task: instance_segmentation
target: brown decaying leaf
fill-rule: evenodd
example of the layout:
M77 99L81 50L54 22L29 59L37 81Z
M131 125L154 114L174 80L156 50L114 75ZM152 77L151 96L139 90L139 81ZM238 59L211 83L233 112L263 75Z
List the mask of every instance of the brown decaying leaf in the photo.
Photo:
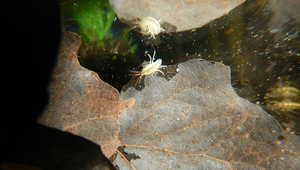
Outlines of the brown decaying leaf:
M201 27L206 24L215 19L227 14L231 10L245 1L246 0L233 0L229 1L219 0L184 0L180 1L168 0L155 1L149 0L133 0L129 1L123 0L110 0L110 4L117 15L123 22L130 23L135 22L134 19L141 19L145 17L152 17L160 21L166 32L191 30L190 29ZM173 30L172 26L177 27Z
M146 76L144 89L140 92L131 87L121 94L121 99L135 98L136 102L134 106L124 111L120 116L120 129L119 138L125 152L118 151L114 164L121 169L239 169L300 169L300 152L298 147L287 147L278 138L282 130L279 124L268 114L259 107L239 97L231 86L230 75L230 68L222 64L197 59L179 64L179 73L169 80L153 75ZM133 155L135 159L127 160L123 155ZM297 143L289 143L289 145L297 145ZM297 138L298 143L300 137L292 135Z
M50 85L50 92L51 100L43 114L38 120L39 123L44 125L65 131L81 136L94 142L100 145L103 152L106 157L110 157L119 145L118 135L119 129L119 124L118 117L126 108L130 108L134 104L135 100L132 98L122 101L119 96L119 92L111 86L101 80L97 74L82 67L78 62L77 53L79 47L81 43L81 39L76 34L70 33L66 33L62 42L57 61L57 65L53 72Z

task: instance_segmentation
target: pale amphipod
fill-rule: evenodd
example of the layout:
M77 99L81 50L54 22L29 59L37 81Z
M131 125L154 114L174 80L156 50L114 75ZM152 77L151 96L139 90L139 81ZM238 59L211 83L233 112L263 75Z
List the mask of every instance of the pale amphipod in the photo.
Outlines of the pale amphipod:
M132 29L138 27L142 30L140 32L145 35L152 35L149 38L153 37L155 40L155 35L157 35L162 31L166 31L161 27L159 21L160 23L161 19L157 21L157 20L151 17L146 17L142 18L138 23L137 21L138 26L135 26L130 29Z
M277 101L272 102L271 107L272 107L283 110L290 111L297 109L299 109L300 107L300 103L288 100L288 99L284 100L279 102Z
M163 74L164 76L164 73L159 69L165 67L168 67L164 65L160 65L162 64L162 59L158 59L155 61L154 62L155 58L156 51L154 49L154 53L152 58L150 55L151 54L147 54L149 57L150 61L145 61L142 63L142 67L143 67L141 71L130 71L137 74L134 75L136 76L140 76L137 82L138 83L140 79L144 76L148 75L152 75L156 72L159 72Z
M148 55L150 59L149 63L148 61L144 61L142 64L142 68L143 67L140 73L138 73L142 76L148 75L152 74L151 75L155 72L159 72L163 74L165 74L158 68L166 67L165 65L161 65L162 63L162 59L157 59L154 63L155 58L155 54L156 52L155 50L152 58L149 53Z

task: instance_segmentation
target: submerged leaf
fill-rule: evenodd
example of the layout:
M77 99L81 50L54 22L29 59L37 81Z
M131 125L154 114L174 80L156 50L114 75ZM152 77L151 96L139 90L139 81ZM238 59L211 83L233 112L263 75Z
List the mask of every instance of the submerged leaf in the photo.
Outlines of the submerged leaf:
M231 86L230 75L230 68L222 64L205 61L198 59L193 59L179 65L179 72L168 81L164 78L150 75L145 77L145 87L141 92L131 87L121 94L121 99L135 98L136 104L122 113L119 118L120 122L120 128L119 138L124 152L119 150L114 163L121 169L295 169L300 168L299 151L292 147L288 148L284 145L280 145L279 139L281 127L273 118L259 107L239 97ZM135 159L128 159L128 155L133 157Z
M72 33L67 33L64 37L57 61L57 65L53 73L50 85L50 90L51 100L43 114L38 121L41 124L78 135L90 140L100 145L103 152L106 157L110 157L119 145L118 135L119 129L119 124L118 117L125 109L131 107L134 103L134 99L120 100L119 93L118 91L108 84L102 81L97 74L82 67L78 61L77 54L81 41L77 35Z
M184 31L189 30L195 28L201 27L206 24L215 19L225 15L229 13L229 11L236 7L246 0L230 0L232 1L215 0L211 1L203 0L173 1L173 0L156 1L148 0L134 0L130 1L122 0L110 0L109 2L113 9L116 13L119 18L126 23L135 24L136 26L136 19L139 18L140 20L145 17L151 17L155 19L160 21L164 28L166 32L180 31Z

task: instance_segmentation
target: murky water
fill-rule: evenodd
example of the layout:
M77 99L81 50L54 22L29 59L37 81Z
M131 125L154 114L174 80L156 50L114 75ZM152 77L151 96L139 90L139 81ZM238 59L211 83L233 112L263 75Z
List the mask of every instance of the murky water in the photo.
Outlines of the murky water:
M140 70L139 65L145 60L149 60L147 53L151 55L156 51L156 58L162 59L164 65L174 65L192 58L200 58L220 62L231 67L232 84L238 94L252 102L260 105L284 125L292 125L295 132L300 133L300 25L300 15L296 11L300 6L298 2L287 4L274 0L268 1L249 1L245 2L224 16L215 19L201 27L179 32L173 31L163 31L154 38L140 33L138 29L130 29L131 25L124 23L114 14L107 1L89 1L84 3L80 1L70 4L62 4L65 18L65 30L76 32L84 38L79 54L81 65L98 73L101 79L111 84L119 90L130 81L130 70ZM161 23L162 28L169 29L168 25ZM140 21L140 18L132 21L136 23Z

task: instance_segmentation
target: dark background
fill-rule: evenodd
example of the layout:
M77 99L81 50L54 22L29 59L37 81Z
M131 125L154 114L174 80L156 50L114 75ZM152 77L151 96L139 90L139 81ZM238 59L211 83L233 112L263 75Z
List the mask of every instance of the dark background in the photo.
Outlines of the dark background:
M30 127L34 125L37 118L42 112L48 101L47 87L49 82L50 75L53 68L61 36L61 32L59 8L57 2L53 0L40 1L36 0L30 0L22 1L17 1L5 2L2 7L4 14L2 15L3 21L1 25L4 29L2 33L2 50L1 75L2 103L1 120L0 124L1 128L1 160L5 159L13 151L15 147L22 139L25 133Z

